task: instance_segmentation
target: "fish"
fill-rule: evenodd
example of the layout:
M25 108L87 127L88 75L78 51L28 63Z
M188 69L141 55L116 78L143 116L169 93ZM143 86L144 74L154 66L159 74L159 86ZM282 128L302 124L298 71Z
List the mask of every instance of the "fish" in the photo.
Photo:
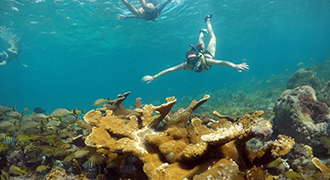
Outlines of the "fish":
M28 135L20 134L17 135L17 140L22 143L25 144L23 143L28 143L32 140L35 141L33 137Z
M93 163L88 160L84 163L83 164L82 166L86 169L90 169L89 170L97 168L96 167L96 163Z
M74 114L73 109L72 111L68 109L60 108L59 108L55 110L49 115L52 117L58 118L62 119L61 118L65 117L70 114Z
M11 173L19 175L27 174L26 169L22 170L18 167L14 165L11 165L9 169Z
M29 112L31 110L28 108L24 108L23 111L25 112Z
M129 156L127 159L127 164L124 166L123 171L126 173L130 174L136 171L137 169L134 165L135 157L133 156Z
M4 113L7 112L14 110L13 109L13 108L8 107L10 106L1 106L0 104L0 112Z
M300 174L302 173L299 174L291 169L288 170L288 171L284 173L284 176L289 179L293 179L296 180L300 178L301 179L303 179L302 175Z
M106 99L104 98L97 99L93 104L93 106L100 106L104 104L105 103L110 100L110 97Z
M80 158L86 156L89 152L89 150L81 149L78 150L73 154L74 158Z
M58 126L60 125L60 122L57 120L53 120L49 121L46 125L47 127Z
M7 133L10 133L8 134L15 132L19 129L17 126L12 126L10 127L6 129L5 129Z
M8 146L0 142L0 152L5 151L7 151L9 149Z
M10 121L2 121L0 124L0 129L8 128L9 127L14 126L14 124Z
M56 133L57 133L59 138L63 138L72 137L74 136L73 132L69 131L67 130L69 129L65 129L61 130L57 130Z
M133 156L129 156L127 159L127 163L129 164L133 164L135 160L135 157Z
M84 115L85 111L86 110L80 110L76 108L73 110L73 113L78 116L83 113Z
M43 156L44 155L48 157L51 156L58 154L56 153L54 148L51 148L47 146L45 147L40 148L42 149Z
M56 145L60 143L61 144L62 144L62 140L55 134L51 134L53 135L49 135L46 139L46 142L50 143L48 144L52 146L58 146Z
M47 164L47 166L44 165L40 165L36 168L36 172L40 172L44 171L48 169L50 169L50 168Z
M67 163L71 162L74 157L74 155L72 154L67 156L63 159L64 164L65 163Z
M6 113L7 116L12 117L16 119L20 119L22 116L23 115L19 112L15 111L10 111Z
M0 133L0 139L4 139L2 138L6 137L6 134L4 133Z
M120 156L116 158L107 163L106 169L107 168L111 168L120 166L120 165L124 158L121 156Z
M303 65L303 62L300 62L296 64L296 66L300 66Z
M76 116L69 114L71 115L67 115L65 118L64 122L71 124L76 122L77 120Z
M43 108L37 107L33 110L33 112L38 113L46 113L46 110L41 109Z
M273 161L266 165L268 166L265 167L269 168L273 168L277 167L281 165L285 162L287 161L280 158L277 158L277 159Z
M2 143L6 145L8 145L13 144L17 142L17 140L14 136L14 138L9 136L6 136L6 138L5 136L3 140L2 138Z
M52 118L49 116L44 114L36 113L31 117L31 120L40 122L41 121L45 120L49 120Z
M170 153L166 156L172 157L176 154L173 152Z
M24 131L29 128L40 128L40 123L36 121L29 121L25 122L21 125L20 130L23 131Z
M324 145L324 147L328 149L328 153L326 154L330 154L330 138L326 137L328 136L323 136L320 138L320 142Z
M20 120L24 122L25 121L31 121L34 115L35 114L26 114L21 118L22 119Z
M89 162L94 163L99 163L105 160L105 156L102 155L98 153L95 153L91 154L88 160Z
M128 165L124 166L123 170L124 172L129 174L133 173L138 169L132 164L126 164Z
M24 134L27 135L34 135L39 134L43 131L42 130L41 128L32 127L34 128L29 128L23 131Z

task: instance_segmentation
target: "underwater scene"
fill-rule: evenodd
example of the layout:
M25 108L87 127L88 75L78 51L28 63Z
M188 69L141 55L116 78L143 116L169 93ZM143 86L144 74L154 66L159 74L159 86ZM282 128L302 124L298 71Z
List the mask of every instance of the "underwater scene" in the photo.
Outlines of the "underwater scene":
M330 180L330 1L325 0L112 0L0 0L0 180L71 180L229 180Z

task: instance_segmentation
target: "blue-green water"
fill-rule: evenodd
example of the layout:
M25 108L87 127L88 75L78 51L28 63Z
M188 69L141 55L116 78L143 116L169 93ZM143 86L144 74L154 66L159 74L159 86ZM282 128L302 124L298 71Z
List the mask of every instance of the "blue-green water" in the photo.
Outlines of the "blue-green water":
M87 0L75 1L55 0L0 0L0 21L1 31L0 50L4 50L10 46L5 42L14 36L20 39L22 51L19 58L22 63L27 64L27 69L14 62L0 68L0 105L15 106L21 111L26 107L30 108L41 107L49 113L57 108L75 108L90 110L94 101L99 98L114 97L128 91L132 92L125 104L133 105L136 97L141 97L143 103L164 102L166 97L174 96L179 100L185 96L195 96L249 81L253 78L262 79L270 76L297 70L296 64L302 62L306 65L319 64L330 58L330 0L282 0L278 1L258 0L179 0L169 4L155 23L137 19L127 19L121 22L116 19L118 15L130 13L119 0ZM200 74L182 71L166 75L149 84L140 81L144 75L153 75L165 69L183 62L190 43L198 44L198 30L205 27L204 16L215 12L219 12L212 20L213 29L217 37L217 52L215 58L240 63L245 59L250 66L249 72L239 73L227 67L213 67L207 72ZM247 90L260 87L237 86L237 90ZM138 0L128 0L139 7Z

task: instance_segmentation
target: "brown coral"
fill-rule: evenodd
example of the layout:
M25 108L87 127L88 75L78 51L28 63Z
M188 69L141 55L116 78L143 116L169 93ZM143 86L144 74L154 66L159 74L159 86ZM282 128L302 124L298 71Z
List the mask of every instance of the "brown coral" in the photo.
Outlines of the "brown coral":
M330 172L330 168L327 167L323 164L322 164L318 158L314 157L312 160L312 162L315 166L316 167L320 170L323 175L329 174Z
M124 154L136 157L143 163L143 172L147 175L149 179L182 179L186 178L191 179L219 179L223 178L234 179L255 166L265 165L278 157L282 156L289 152L294 142L291 138L283 136L279 136L279 140L268 142L262 151L252 154L246 147L246 142L252 138L257 137L265 138L271 134L271 124L260 117L264 112L259 111L251 115L246 114L237 118L233 118L226 116L219 117L220 113L216 113L221 121L207 120L208 126L204 125L200 119L196 117L192 118L191 113L197 108L207 101L211 97L207 95L199 101L193 101L188 108L179 110L173 114L170 111L177 100L173 97L167 98L167 103L160 106L147 105L141 106L140 98L137 99L136 108L132 110L125 109L121 104L122 100L126 98L129 93L123 95L119 95L117 100L110 101L99 110L95 111L93 110L87 113L84 118L86 122L94 126L92 132L85 140L86 145L96 147L98 152L102 153L110 158L115 152L119 155ZM264 171L258 171L258 176ZM155 111L159 115L154 115Z
M330 113L328 108L326 104L321 102L314 99L313 95L305 93L303 93L299 95L299 101L302 108L302 113L310 115L313 120L317 122L323 122L328 120L327 114L328 116Z

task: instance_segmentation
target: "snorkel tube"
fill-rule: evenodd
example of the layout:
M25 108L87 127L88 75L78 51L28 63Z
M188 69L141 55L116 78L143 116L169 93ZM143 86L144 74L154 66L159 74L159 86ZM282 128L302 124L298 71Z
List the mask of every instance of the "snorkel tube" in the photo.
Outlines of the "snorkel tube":
M197 72L199 71L199 67L201 63L200 55L198 49L191 44L189 44L192 48L196 50L198 59L199 60L197 64L193 69Z
M189 44L192 48L196 50L198 57L199 59L199 53L198 49L191 44Z

